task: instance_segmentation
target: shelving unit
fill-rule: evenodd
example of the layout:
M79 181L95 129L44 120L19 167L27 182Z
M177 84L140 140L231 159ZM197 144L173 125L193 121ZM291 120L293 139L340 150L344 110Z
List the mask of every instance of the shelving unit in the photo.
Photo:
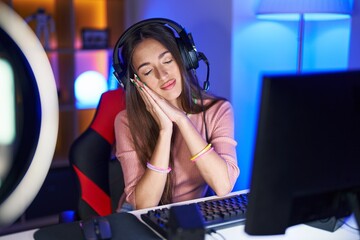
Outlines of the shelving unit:
M24 18L33 14L40 8L43 8L47 14L51 16L55 23L55 32L51 34L50 47L47 51L48 56L53 69L58 89L60 115L58 139L53 162L55 166L68 164L68 156L70 145L86 128L90 123L96 109L77 109L74 91L74 82L76 78L82 71L91 70L95 70L101 73L107 78L109 73L109 58L112 53L112 48L124 29L124 0L34 0L30 1L26 0L0 0L11 6L18 14ZM109 49L82 49L81 32L83 28L102 29L109 29ZM36 22L33 21L28 23L35 32Z

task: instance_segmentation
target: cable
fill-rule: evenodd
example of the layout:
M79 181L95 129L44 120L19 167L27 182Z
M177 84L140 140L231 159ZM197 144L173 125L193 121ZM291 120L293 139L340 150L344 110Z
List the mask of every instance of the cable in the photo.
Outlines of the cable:
M206 232L206 235L209 235L211 238L216 240L216 238L211 234L213 233Z
M360 211L359 198L357 194L353 192L348 192L346 195L348 202L350 205L350 207L354 215L355 220L358 226L358 229L357 229L359 236L360 234L359 228L360 226ZM346 225L348 226L347 223Z
M206 120L206 109L204 107L202 94L200 92L201 105L203 113L203 119L205 131L206 139L207 143L210 143L209 136L208 137L208 132Z
M209 90L210 86L209 76L210 74L210 65L208 60L204 53L200 52L198 52L198 57L199 59L204 61L207 67L207 74L206 79L203 85L203 89L206 93Z
M360 231L360 229L356 227L352 226L345 221L346 220L340 219L338 220L343 223L345 225L351 229L358 231Z
M212 238L216 238L211 234L215 234L221 238L221 239L226 240L226 238L220 233L213 229L208 229L208 231L206 231L206 234L209 234Z
M204 61L207 67L207 74L206 79L203 85L203 89L206 93L207 92L210 86L209 78L210 72L210 65L208 60L206 56L202 52L198 52L198 57L199 59ZM203 119L205 130L206 138L206 140L209 144L209 139L207 126L206 119L206 110L204 107L202 93L199 85L198 84L198 89L200 98L203 115Z

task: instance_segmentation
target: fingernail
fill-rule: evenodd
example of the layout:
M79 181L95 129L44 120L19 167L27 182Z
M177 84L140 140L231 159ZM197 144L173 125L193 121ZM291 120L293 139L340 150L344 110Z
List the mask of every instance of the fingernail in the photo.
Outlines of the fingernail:
M137 74L134 74L134 78L138 80L139 82L140 80L140 79Z

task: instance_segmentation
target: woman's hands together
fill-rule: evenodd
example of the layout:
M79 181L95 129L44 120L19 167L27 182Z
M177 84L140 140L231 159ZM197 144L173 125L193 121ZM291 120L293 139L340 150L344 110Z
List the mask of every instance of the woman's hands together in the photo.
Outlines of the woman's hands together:
M134 79L129 79L134 83L140 94L146 106L146 108L153 117L158 124L161 129L165 129L172 128L174 122L175 124L182 118L186 117L185 113L177 108L171 104L165 99L148 87L141 81L140 81L135 74Z

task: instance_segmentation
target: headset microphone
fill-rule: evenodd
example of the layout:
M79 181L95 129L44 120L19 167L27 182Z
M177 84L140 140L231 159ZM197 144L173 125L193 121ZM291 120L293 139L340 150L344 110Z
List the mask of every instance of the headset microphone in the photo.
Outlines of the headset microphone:
M208 91L210 87L209 75L210 71L210 65L208 60L204 53L200 52L198 52L199 58L199 59L204 61L207 67L207 75L206 79L203 84L203 89L204 91Z

